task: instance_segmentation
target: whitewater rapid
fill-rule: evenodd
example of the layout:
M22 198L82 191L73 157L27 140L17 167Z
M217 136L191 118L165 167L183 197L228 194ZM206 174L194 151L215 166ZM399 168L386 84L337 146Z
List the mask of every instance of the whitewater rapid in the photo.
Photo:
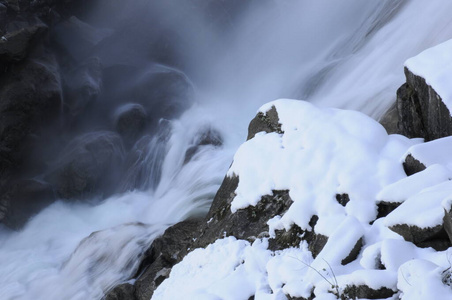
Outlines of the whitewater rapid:
M149 155L149 160L162 159L160 181L158 185L145 191L132 191L110 197L99 204L56 202L37 215L19 233L0 227L0 299L99 299L113 286L130 278L137 269L140 256L152 241L170 225L185 219L205 214L230 164L235 150L245 140L247 125L261 104L277 98L303 98L320 105L359 110L378 119L394 101L396 89L404 82L403 65L405 60L431 46L452 38L451 3L442 0L418 1L286 1L278 0L269 5L255 6L237 20L225 36L204 35L209 42L203 46L191 45L187 55L188 76L192 78L196 89L196 104L178 119L170 122L170 134L160 156ZM184 163L185 154L199 130L208 126L222 133L224 143L222 147L205 146L188 163Z

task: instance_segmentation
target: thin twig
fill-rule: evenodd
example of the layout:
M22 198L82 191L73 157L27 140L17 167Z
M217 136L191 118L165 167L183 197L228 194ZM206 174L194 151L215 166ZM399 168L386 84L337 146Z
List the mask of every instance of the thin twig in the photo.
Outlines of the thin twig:
M332 286L334 286L333 283L332 283L322 274L316 269L310 265L299 259L291 256L287 256L297 260L303 264L307 267L308 267L313 270L318 274L328 283Z
M326 260L322 258L324 262L328 265L329 268L332 273L335 283L336 291L339 296L339 288L337 279L335 274L331 266Z

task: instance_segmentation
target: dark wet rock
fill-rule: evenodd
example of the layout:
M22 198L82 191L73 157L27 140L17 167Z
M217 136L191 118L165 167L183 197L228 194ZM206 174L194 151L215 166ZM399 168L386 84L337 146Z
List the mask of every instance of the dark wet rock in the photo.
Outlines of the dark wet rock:
M112 31L107 29L102 29L96 28L82 21L75 16L71 16L71 17L58 24L53 30L53 39L59 46L63 53L76 60L85 60L89 54L90 56L95 46L97 45L103 40L112 34Z
M102 82L102 69L100 61L97 57L92 57L87 59L76 67L67 72L64 72L64 81L65 99L64 103L65 109L71 117L75 117L84 112L89 105L96 101L101 92Z
M42 140L46 137L46 128L50 126L57 121L61 111L62 95L58 66L53 55L45 52L33 52L31 59L12 66L7 73L0 76L0 132L0 188L5 185L11 176L21 172L26 167L26 161L34 161L34 149L26 146L29 139Z
M151 115L155 119L163 118L168 119L176 118L180 115L193 104L193 89L191 84L185 74L177 70L161 66L147 72L139 79L130 91L133 101L142 104Z
M452 119L450 113L441 98L432 87L427 84L424 78L413 74L409 69L405 68L406 83L397 91L397 107L399 114L399 119L398 132L410 138L421 137L428 141L451 135L452 133Z
M124 283L117 286L113 289L107 293L107 295L101 300L136 300L135 296L134 295L135 288L132 284L128 283Z
M2 23L6 21L7 12L7 8L4 4L0 3L0 20L3 20L1 21L0 22L0 28L3 28ZM1 34L1 30L0 32Z
M146 125L147 113L142 105L134 103L128 103L118 108L115 114L114 118L115 128L117 132L121 135L127 144L133 143L141 136Z
M336 194L336 199L338 203L345 207L346 205L350 200L349 195L344 193L345 194Z
M195 137L192 143L192 146L189 147L185 154L184 164L191 160L196 153L204 146L211 145L209 146L219 147L223 145L223 139L220 133L216 130L210 127L201 130Z
M426 167L425 165L410 154L405 158L405 161L403 162L403 166L405 173L409 176L422 171L426 169Z
M19 0L4 0L4 5L9 9L15 12L19 12L20 11Z
M284 230L276 230L274 238L269 239L269 244L268 249L274 251L280 250L292 247L298 247L303 239L303 234L306 232L296 225L293 225L288 231Z
M254 137L256 133L264 131L268 133L273 132L282 133L281 126L276 108L273 106L270 110L265 113L259 112L255 117L250 123L248 129L248 135L247 140L248 140Z
M386 130L388 134L393 134L398 133L398 129L399 115L397 109L397 102L394 102L384 114L380 119L379 122Z
M233 236L239 239L245 239L253 242L257 238L268 236L268 228L267 221L277 215L283 215L292 203L288 191L273 191L272 195L263 196L259 202L254 206L250 206L244 209L240 209L232 213L230 205L235 196L234 192L238 183L238 177L226 177L215 197L213 203L206 219L207 220L201 234L194 244L194 247L204 247L218 239L227 236Z
M443 219L444 228L446 232L451 243L452 243L452 207L445 209L445 213Z
M158 126L161 119L173 119L178 117L194 103L194 92L192 84L186 75L181 71L165 66L154 64L144 66L140 68L126 65L117 64L112 66L105 66L104 71L104 93L102 100L99 104L100 109L105 106L108 101L108 105L114 104L117 108L127 103L134 103L142 105L147 114L147 130L152 131L159 127Z
M0 222L13 229L20 229L28 220L31 217L45 207L54 202L56 198L52 186L44 182L32 179L20 180L11 185L8 191L0 196Z
M416 137L426 137L425 126L423 123L420 102L419 96L412 87L408 83L404 83L397 91L397 97L398 125L398 129L397 133L404 135L411 138Z
M120 169L124 156L124 152L121 139L116 133L103 131L85 134L80 136L71 141L55 161L53 170L46 176L47 180L55 186L58 196L65 199L84 198L105 193L107 194L115 188L114 185L118 179Z
M153 242L150 248L146 251L138 272L139 276L135 282L135 295L137 300L146 300L151 298L156 288L169 276L172 266L181 261L183 257L187 254L188 248L193 241L193 234L198 228L200 221L193 220L189 220L178 223L167 229L164 234Z
M293 297L289 295L284 295L286 296L288 300L311 300L315 299L315 294L312 292L310 297L306 298L302 297Z
M29 21L18 22L9 24L9 28L0 38L0 63L18 62L26 58L32 45L47 31L47 26L38 19L36 18Z
M398 224L388 227L393 231L397 233L403 237L407 241L411 242L417 246L424 248L431 247L438 251L442 251L446 249L452 245L447 236L442 224L432 227L422 228L417 226L404 224Z
M401 203L397 202L390 202L382 201L378 203L377 204L377 219L380 218L385 217L390 213L400 206Z
M344 258L341 262L342 265L346 265L351 262L355 260L358 256L363 246L363 238L361 237L355 244L353 248L351 250L348 256Z
M340 299L344 300L349 299L384 299L392 297L397 291L391 289L386 287L382 287L379 289L373 289L365 285L347 285L344 289Z
M275 238L269 239L269 249L273 251L285 249L291 247L298 247L301 241L306 241L308 244L308 248L312 254L314 258L320 253L328 241L328 237L324 235L315 232L315 226L318 220L318 216L314 215L311 219L309 223L311 230L302 230L298 225L293 225L288 231L284 230L276 230L275 234Z

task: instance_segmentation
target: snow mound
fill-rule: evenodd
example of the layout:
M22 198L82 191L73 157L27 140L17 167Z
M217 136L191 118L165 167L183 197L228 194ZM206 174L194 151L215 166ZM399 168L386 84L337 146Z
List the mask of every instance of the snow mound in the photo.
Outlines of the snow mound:
M314 214L320 218L315 231L329 237L338 225L350 214L365 225L374 220L377 214L376 205L377 194L383 187L406 177L399 158L416 142L398 135L388 136L384 128L372 119L358 112L316 107L308 102L292 100L277 100L262 107L260 111L264 113L274 106L277 110L283 133L258 134L240 147L234 157L234 161L228 173L229 176L237 175L240 179L236 194L231 206L232 211L252 205L256 205L263 195L270 194L272 190L290 190L290 195L294 202L288 212L277 222L273 222L273 227L289 229L294 223L303 229L309 229L309 221ZM347 194L350 200L344 207L336 199L336 195Z

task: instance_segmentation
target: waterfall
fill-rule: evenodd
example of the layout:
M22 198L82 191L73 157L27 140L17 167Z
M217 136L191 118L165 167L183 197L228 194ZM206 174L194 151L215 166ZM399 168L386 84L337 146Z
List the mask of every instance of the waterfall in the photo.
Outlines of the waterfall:
M109 40L98 47L98 54L104 66L116 71L105 87L110 89L103 97L115 98L132 90L144 95L148 93L145 85L154 82L145 75L177 69L189 79L193 103L176 116L166 116L155 122L157 129L151 129L132 147L126 160L129 168L123 172L119 192L99 201L75 202L57 201L32 218L21 231L12 231L0 225L0 299L100 299L113 285L126 281L137 271L140 257L154 239L170 225L185 219L204 216L231 162L235 150L246 138L247 126L261 104L279 98L302 98L318 104L360 110L378 119L394 101L396 89L404 82L403 64L406 59L433 45L452 38L452 22L449 15L452 4L441 0L373 1L350 0L290 1L280 0L233 2L238 8L229 11L210 13L202 4L210 1L153 1L135 0L116 8L108 6L109 1L97 1L85 18L91 25L122 32L122 40ZM153 54L145 51L150 44L163 45L174 42L171 52L153 47ZM125 75L130 68L140 68L144 65L151 66L134 77ZM87 122L99 119L106 109L102 101L96 112ZM149 63L146 58L153 55L159 58L159 63L171 65L163 68ZM111 15L117 23L111 24ZM121 81L123 86L114 86Z

